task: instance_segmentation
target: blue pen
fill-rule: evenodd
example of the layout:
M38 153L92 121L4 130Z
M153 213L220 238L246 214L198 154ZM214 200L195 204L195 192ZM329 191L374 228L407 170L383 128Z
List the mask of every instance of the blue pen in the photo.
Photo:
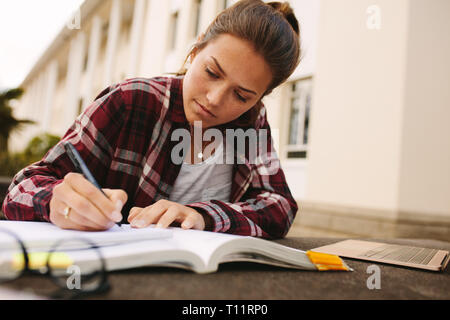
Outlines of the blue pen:
M82 173L88 181L89 181L96 187L108 198L108 197L104 192L92 174L83 160L81 156L76 149L71 143L67 141L63 143L65 149L70 159L74 165L78 173ZM121 226L121 222L118 223L118 225Z

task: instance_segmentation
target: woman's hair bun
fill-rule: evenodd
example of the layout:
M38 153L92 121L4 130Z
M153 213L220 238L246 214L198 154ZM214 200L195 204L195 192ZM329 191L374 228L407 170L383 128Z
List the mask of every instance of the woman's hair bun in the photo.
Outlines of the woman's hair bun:
M300 32L299 28L299 24L294 12L294 11L288 2L269 2L267 4L274 8L274 9L282 14L286 19L292 27L295 32L296 32L298 36Z

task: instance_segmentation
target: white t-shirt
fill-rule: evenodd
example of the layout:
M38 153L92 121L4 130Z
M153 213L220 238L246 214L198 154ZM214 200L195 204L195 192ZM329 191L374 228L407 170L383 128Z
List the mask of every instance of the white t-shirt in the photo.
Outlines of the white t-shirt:
M219 157L223 157L223 144L221 144L209 158L202 162L197 164L191 164L183 162L180 172L176 180L168 201L176 202L185 205L192 203L213 200L220 200L226 202L230 201L233 168L233 164L219 163L215 163Z

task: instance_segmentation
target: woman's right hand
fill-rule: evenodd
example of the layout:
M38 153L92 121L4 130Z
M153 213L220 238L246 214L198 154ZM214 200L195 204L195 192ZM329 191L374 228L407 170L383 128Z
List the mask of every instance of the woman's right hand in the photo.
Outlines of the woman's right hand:
M127 201L127 195L125 191L121 190L102 189L108 197L105 197L102 192L80 174L76 173L69 173L64 178L63 182L55 186L50 204L50 221L57 226L63 229L67 229L87 231L101 231L109 229L122 220L122 216L121 211L123 206ZM65 210L70 212L66 217Z

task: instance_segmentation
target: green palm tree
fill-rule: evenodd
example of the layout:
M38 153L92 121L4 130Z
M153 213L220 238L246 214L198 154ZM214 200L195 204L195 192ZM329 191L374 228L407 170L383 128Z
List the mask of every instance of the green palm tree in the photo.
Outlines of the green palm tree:
M30 124L34 124L36 122L29 120L22 120L16 119L13 115L13 110L10 105L10 101L15 99L19 99L23 95L24 91L22 88L17 88L13 89L10 89L0 93L0 153L7 152L8 150L8 141L11 133L17 130L21 130L24 125Z

